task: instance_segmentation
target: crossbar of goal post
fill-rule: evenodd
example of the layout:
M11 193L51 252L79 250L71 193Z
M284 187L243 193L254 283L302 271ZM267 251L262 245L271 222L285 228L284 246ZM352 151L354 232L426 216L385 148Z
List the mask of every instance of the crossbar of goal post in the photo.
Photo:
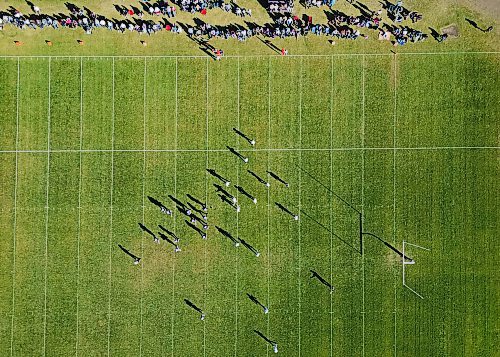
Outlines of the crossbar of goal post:
M402 274L403 286L407 288L412 292L422 299L424 299L425 298L409 286L406 284L405 277L405 266L409 264L410 265L412 265L416 263L413 259L409 261L405 261L405 245L409 245L426 251L430 251L430 249L420 246L415 244L409 243L403 240L403 247L402 252L403 250L402 269L403 273Z

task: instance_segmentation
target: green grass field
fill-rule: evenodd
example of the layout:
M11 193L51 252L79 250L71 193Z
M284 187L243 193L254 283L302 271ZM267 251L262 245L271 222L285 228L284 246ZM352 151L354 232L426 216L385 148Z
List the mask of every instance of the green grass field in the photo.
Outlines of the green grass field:
M444 54L358 55L303 57L229 57L220 62L188 57L86 58L42 57L0 58L0 136L0 230L0 355L5 356L139 356L273 356L273 350L252 331L256 328L277 342L282 356L498 356L500 299L498 266L500 221L499 167L500 101L499 54L478 54ZM186 201L186 192L209 202L209 239L203 240L187 226L181 213L167 218L146 199L149 194L172 206L168 193ZM240 194L240 214L218 200L207 168L214 168L258 197L257 206ZM378 240L365 234L361 253L358 210L362 215L363 231L372 233L401 250L404 241L431 249L426 251L407 245L405 253L417 262L406 266L406 284L421 295L423 299L402 285L402 260ZM181 238L182 252L176 253L164 242L159 246L139 230L138 221L154 229L158 223L174 230ZM242 247L235 248L215 230L215 224L248 241L262 252L258 259ZM269 190L246 172L248 168L265 177L265 170L273 170L291 183L288 189L272 180ZM312 268L336 286L333 294L309 276ZM183 303L185 297L204 309L208 317L203 321ZM138 266L117 248L119 242L143 258ZM267 316L245 296L250 292L270 307ZM236 126L257 140L254 148L233 133ZM301 216L295 222L273 204L279 201ZM250 157L246 165L226 149L228 144Z

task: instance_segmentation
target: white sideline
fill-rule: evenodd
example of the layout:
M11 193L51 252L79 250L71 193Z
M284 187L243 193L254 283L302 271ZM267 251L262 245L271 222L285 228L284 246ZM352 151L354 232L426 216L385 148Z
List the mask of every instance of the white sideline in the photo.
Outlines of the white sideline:
M48 240L49 208L49 186L50 164L50 134L51 126L50 128L51 110L50 111L51 103L51 60L49 57L48 66L48 122L47 129L48 127L47 140L47 169L46 192L46 202L45 207L46 211L45 228L45 260L44 283L44 321L43 348L43 355L46 356L46 340L47 318L47 283L48 251Z
M18 177L18 154L16 151L15 158L15 175L14 198L13 230L13 259L12 282L12 305L11 326L11 330L10 353L11 357L14 355L14 327L15 305L15 291L16 269L16 250L17 228L17 199ZM19 144L19 103L20 81L20 62L18 58L17 63L17 69L16 102L16 141L15 146L17 151Z

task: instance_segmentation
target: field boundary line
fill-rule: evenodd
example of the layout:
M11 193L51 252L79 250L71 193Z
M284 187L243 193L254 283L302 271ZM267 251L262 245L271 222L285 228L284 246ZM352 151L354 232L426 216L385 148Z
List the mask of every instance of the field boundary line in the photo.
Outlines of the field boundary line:
M172 357L174 357L174 320L175 312L173 303L175 299L175 254L172 263L172 301L171 324L171 345L172 349L171 353ZM177 150L178 140L178 76L178 60L176 57L175 74L175 124L174 133L175 147ZM174 196L177 197L177 151L174 151ZM172 210L174 213L173 217L174 219L174 231L177 235L176 227L177 215L177 210Z
M337 151L418 151L432 150L436 151L441 150L499 150L500 146L430 146L428 147L350 147L328 148L270 148L240 149L241 152L288 152L292 151L301 152L314 152ZM81 150L75 149L27 150L0 150L0 153L77 153L81 152L86 153L115 153L113 152L123 153L132 152L130 153L147 152L178 152L182 153L199 152L227 152L227 149L214 149L207 148L203 149L83 149Z
M80 141L79 146L80 146L79 159L79 172L78 195L78 215L77 238L77 275L76 298L76 330L75 353L78 357L79 337L79 295L80 273L80 255L81 221L81 199L82 177L82 155L81 148L82 150L83 132L83 57L80 60L80 130L79 137Z
M333 203L333 151L330 151L330 191L329 195L330 199L329 211L330 215L330 282L333 283ZM333 56L330 62L331 71L330 106L330 147L333 147L333 109L334 87L334 69ZM330 357L333 357L333 297L331 294L330 299Z
M298 263L299 267L298 288L298 301L299 305L298 314L298 326L299 330L298 343L298 356L301 356L301 293L301 238L301 172L303 170L298 170L299 172L299 184L298 207L298 213L299 217L298 228ZM299 145L302 146L302 94L303 82L303 61L301 57L300 61L299 88ZM302 167L302 151L299 151L299 167Z
M147 64L147 60L148 59L144 58L143 89L143 146L144 150L143 155L143 166L142 189L142 222L144 225L145 219L145 187L146 165L146 88ZM143 299L144 277L144 261L142 258L141 263L141 276L140 299L140 321L139 356L142 356L143 330ZM144 238L145 232L143 231L141 235L141 257L145 256L144 255Z
M17 200L18 178L18 154L17 152L19 144L19 105L20 83L20 61L18 57L17 62L17 71L16 94L16 137L15 146L16 150L15 159L15 174L14 197L13 227L13 259L12 282L12 305L11 326L10 349L10 353L11 357L14 355L14 327L15 305L15 290L16 268L16 251L17 229Z
M45 207L46 211L45 228L45 260L44 283L44 323L43 346L43 355L46 356L47 313L47 281L48 253L48 236L49 214L49 190L50 168L50 132L51 128L50 124L51 114L51 60L49 57L48 66L48 119L47 130L48 128L47 137L47 167L46 190L46 198Z
M238 335L238 284L238 273L239 257L238 252L236 249L235 258L235 345L234 356L237 357ZM241 131L240 124L240 59L238 59L237 76L237 129ZM236 235L239 239L239 213L236 209ZM237 165L236 168L237 177L236 180L236 185L239 185L239 165ZM238 151L240 151L239 140L239 134L236 137L236 147ZM236 205L240 205L238 193L239 192L237 189L236 194L237 200Z
M107 356L110 357L110 346L111 324L111 300L112 278L112 249L113 227L113 202L114 180L114 139L115 132L114 128L115 110L115 61L113 57L112 64L112 128L111 145L112 149L111 154L111 160L110 205L110 221L109 244L109 266L108 299L108 320L107 343Z
M210 57L203 55L79 55L1 55L0 58L51 58L55 59L62 58L139 58L189 58L193 59L197 58L210 60ZM380 56L393 56L393 53L335 53L331 54L290 54L286 57L304 57L308 58L329 57L348 57L371 56L375 57ZM431 55L462 55L469 54L473 55L494 54L500 54L500 51L450 51L448 52L400 52L396 55L424 56ZM225 55L224 58L270 58L274 57L279 58L281 54L269 54L265 55L257 54L255 55Z
M365 346L366 342L365 331L366 326L365 315L365 264L364 249L360 246L362 254L362 297L362 356L365 356ZM366 101L365 90L365 55L362 58L362 129L361 136L362 141L361 145L364 149L365 145L365 105ZM363 227L364 219L364 191L365 169L365 150L361 151L362 162L361 179L362 179L361 190L361 227Z
M268 186L267 191L267 263L268 267L267 286L267 306L270 310L270 280L271 276L270 269L271 271L270 256L270 189ZM269 57L268 64L268 149L271 145L271 77L271 57ZM270 318L268 313L267 316L267 336L270 336ZM267 151L267 171L270 172L270 151ZM269 346L267 344L266 351L268 357L269 355Z
M396 148L397 139L396 134L397 136L397 84L397 57L396 53L393 57L394 65L394 109L393 120L393 147ZM396 171L396 151L394 148L393 153L393 241L392 243L395 247L396 237ZM393 311L394 319L394 356L397 356L397 304L396 306L397 293L396 286L397 288L396 279L394 279L394 313ZM397 279L397 268L393 268L394 270L394 274Z
M206 127L206 151L205 149L206 155L205 185L205 201L208 206L208 179L209 159L209 99L209 59L207 56L206 63ZM206 232L206 239L204 243L204 308L208 307L207 306L207 261L207 252L208 232ZM206 323L204 319L203 324L203 355L206 356Z

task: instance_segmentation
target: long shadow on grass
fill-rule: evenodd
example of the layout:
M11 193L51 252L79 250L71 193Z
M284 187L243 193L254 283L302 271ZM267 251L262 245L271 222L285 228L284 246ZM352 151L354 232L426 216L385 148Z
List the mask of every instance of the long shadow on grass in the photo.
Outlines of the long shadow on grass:
M359 250L357 248L341 237L324 225L318 221L308 213L301 209L300 212L305 216L330 233L342 242L348 246L356 252L360 254L362 254L363 253Z

